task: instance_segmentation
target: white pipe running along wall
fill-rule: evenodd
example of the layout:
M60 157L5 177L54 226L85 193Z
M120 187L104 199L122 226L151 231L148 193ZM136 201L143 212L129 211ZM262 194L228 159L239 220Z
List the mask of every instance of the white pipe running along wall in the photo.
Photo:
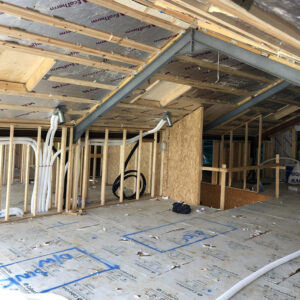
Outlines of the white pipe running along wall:
M36 183L38 186L38 190L37 213L48 211L49 203L51 196L51 191L52 187L51 183L52 173L52 168L54 163L56 159L60 154L61 150L56 151L53 155L52 150L54 141L54 137L58 127L58 116L54 115L51 118L51 125L49 130L48 130L46 138L43 149L40 150L39 167L40 168L38 182L34 182L33 191ZM31 146L35 154L35 158L37 158L37 144L35 140L31 138L21 137L15 137L13 140L13 144L20 144L27 145ZM143 137L154 133L158 131L165 125L166 121L162 119L157 125L154 129L148 131L143 133ZM104 139L92 139L89 141L90 145L103 146L104 144ZM118 146L122 144L123 140L112 140L107 144L110 146ZM2 137L0 140L0 145L9 145L9 137ZM125 144L131 144L139 140L139 135L127 140ZM33 208L34 196L32 192L31 203L31 213L33 213ZM68 168L68 163L66 163L65 170L65 175ZM68 151L69 147L65 149Z
M167 121L163 119L162 118L155 128L146 132L144 132L142 136L144 137L148 135L152 134L158 131L164 126ZM104 139L93 139L89 140L89 142L90 145L99 146L103 146L104 144ZM110 140L108 143L109 146L118 146L122 145L123 141L122 139L118 140ZM138 135L134 137L126 140L126 144L128 145L138 141L139 139L139 135Z
M236 284L231 288L223 294L216 299L217 300L226 300L230 299L237 293L245 287L247 286L255 280L273 269L291 260L295 259L300 256L300 250L297 251L292 253L269 264L263 267L257 271L253 273Z
M43 151L41 148L41 154L38 163L37 160L37 144L35 140L31 138L21 137L13 137L13 144L18 144L27 145L31 146L35 154L36 162L40 169L39 174L38 182L34 182L33 191L37 183L38 185L38 191L37 212L44 212L48 210L48 206L45 206L45 196L47 189L47 182L48 184L48 191L51 190L51 181L52 165L50 164L50 160L52 152L52 148L55 134L58 126L58 116L53 115L51 118L51 125L48 131ZM9 137L2 137L0 140L0 145L9 145ZM31 203L31 213L33 213L34 196L32 192Z

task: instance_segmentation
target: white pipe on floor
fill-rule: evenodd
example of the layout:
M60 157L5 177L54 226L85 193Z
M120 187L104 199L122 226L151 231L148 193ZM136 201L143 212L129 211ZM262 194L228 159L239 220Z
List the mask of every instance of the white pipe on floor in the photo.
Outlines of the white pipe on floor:
M217 300L226 300L231 298L242 289L244 288L261 276L275 268L283 264L300 256L300 250L297 251L277 260L263 267L257 271L253 273L236 284L223 294L216 299Z

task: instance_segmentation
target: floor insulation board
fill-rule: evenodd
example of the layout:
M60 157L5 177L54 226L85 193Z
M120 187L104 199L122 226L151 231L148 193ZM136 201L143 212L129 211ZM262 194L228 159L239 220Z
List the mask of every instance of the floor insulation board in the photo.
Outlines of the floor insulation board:
M299 194L286 191L286 195L277 200L271 200L225 211L204 207L195 207L190 215L179 215L171 212L172 201L159 199L148 200L90 210L82 217L58 215L0 225L1 238L0 243L0 292L6 290L18 290L24 293L49 292L64 296L68 299L162 299L170 300L197 299L214 299L241 279L268 263L300 249L300 207ZM268 273L239 293L233 299L297 299L300 294L300 259L298 258Z

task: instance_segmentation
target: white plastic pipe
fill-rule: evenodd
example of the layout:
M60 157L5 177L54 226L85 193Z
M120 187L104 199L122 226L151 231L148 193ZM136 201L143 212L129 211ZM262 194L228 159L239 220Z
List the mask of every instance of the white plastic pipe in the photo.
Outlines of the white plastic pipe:
M166 121L163 119L162 118L155 128L146 132L144 132L142 136L144 137L148 135L152 134L158 131L165 125ZM105 145L104 144L104 139L92 139L89 141L90 145L101 146ZM123 140L119 139L121 140L110 140L108 143L109 146L118 146L122 145L123 141ZM126 145L131 144L138 141L139 139L139 135L138 135L134 137L126 140Z
M37 212L44 212L48 211L49 202L51 197L51 188L52 168L54 163L56 159L60 154L62 150L58 150L56 153L52 154L52 150L54 141L54 137L58 127L58 116L54 115L51 118L51 125L47 133L47 134L43 149L40 149L41 153L39 161L37 164L40 169L39 176L38 180L34 182L34 186L38 183L38 195ZM37 157L37 144L35 140L31 138L21 137L16 137L12 140L14 144L23 144L30 145L35 153L35 157ZM165 125L166 121L162 119L157 125L154 129L148 131L143 133L143 137L154 133L158 131ZM90 140L90 145L98 145L102 146L104 143L104 139L94 139ZM108 142L110 146L117 146L122 144L123 140L112 140ZM9 137L2 137L0 140L0 145L9 145ZM127 140L125 144L130 144L135 142L139 140L139 135ZM31 212L33 212L33 195L32 193L31 202ZM65 175L67 170L69 164L66 164L65 169ZM65 149L68 151L68 148Z
M236 284L223 294L216 299L217 300L226 300L231 298L242 289L244 288L261 276L275 268L283 264L300 256L300 250L299 250L295 252L277 260L263 267L257 271L253 273Z
M300 161L293 158L287 157L280 157L280 160L291 160L297 162L295 163L299 163ZM273 158L269 159L261 163L262 164L264 164L273 160L276 160L276 158Z

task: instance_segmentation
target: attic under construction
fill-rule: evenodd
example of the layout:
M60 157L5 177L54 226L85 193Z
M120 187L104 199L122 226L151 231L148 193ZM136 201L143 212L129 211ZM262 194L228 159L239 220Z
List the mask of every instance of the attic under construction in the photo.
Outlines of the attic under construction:
M39 1L0 0L0 234L0 299L156 299L173 300L196 299L298 299L300 292L300 19L300 5L297 1L261 0L65 0Z

